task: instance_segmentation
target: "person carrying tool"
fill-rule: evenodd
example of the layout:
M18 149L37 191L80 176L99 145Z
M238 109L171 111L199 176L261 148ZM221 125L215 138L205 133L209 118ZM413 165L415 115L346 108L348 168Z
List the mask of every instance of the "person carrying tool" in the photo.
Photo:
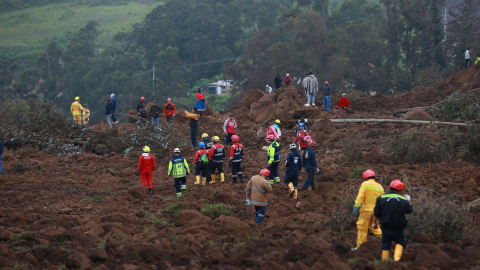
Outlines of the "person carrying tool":
M176 196L181 198L182 194L186 192L186 175L190 174L189 166L186 160L180 154L180 149L175 147L174 151L174 155L169 163L168 176L173 174L174 180L174 184L176 191Z
M209 154L209 158L211 161L211 165L210 169L211 177L212 181L211 182L213 185L215 182L215 170L217 169L221 179L221 183L223 184L224 182L224 178L223 161L226 157L226 155L224 147L220 142L220 138L218 136L214 136L213 139L214 144L210 149Z
M407 228L408 222L405 217L405 214L410 214L414 211L410 203L410 195L401 196L399 193L404 187L404 183L397 179L392 181L390 185L390 192L382 195L377 198L374 210L373 228L378 229L377 220L378 219L381 226L382 256L382 260L384 261L388 260L392 241L396 243L394 254L394 261L400 261L403 251L406 246L406 239L404 231Z
M233 135L232 138L233 144L231 145L230 152L230 160L229 164L231 168L232 174L232 180L231 185L236 185L237 183L237 175L240 180L242 184L245 180L241 171L241 163L244 157L244 149L243 145L239 143L239 138L237 135Z
M269 136L273 136L275 141L276 140L279 138L279 137L274 126L270 125L271 124L267 122L265 125L265 126L267 129L267 139Z
M232 135L236 134L235 133L235 129L237 128L237 124L233 117L233 114L231 113L230 112L229 117L224 123L223 128L225 136L225 137L224 141L225 145L230 145L232 141Z
M170 122L168 121L172 120L176 113L176 109L175 105L170 101L172 101L170 97L169 99L168 97L167 102L164 106L164 113L166 117L167 122Z
M152 175L153 171L155 171L156 167L155 159L154 158L150 153L150 149L148 146L144 146L143 151L144 152L139 159L138 170L140 173L142 184L146 188L148 184L148 190L147 194L153 194L152 188L153 190Z
M208 153L213 145L212 139L211 141L207 133L203 133L205 134L202 134L202 141L204 142L205 146L206 149ZM212 163L210 156L209 159L209 163L207 167L207 183L211 183L212 180L210 171L211 165L211 161Z
M81 125L82 123L82 111L84 111L84 108L81 106L80 101L80 97L76 96L78 97L75 97L75 101L71 104L71 112L73 116L73 120L76 124Z
M197 112L197 108L193 108L191 113L187 111L185 111L186 117L190 119L191 135L192 148L195 148L197 143L197 139L198 123L200 116Z
M272 188L270 184L265 180L270 174L269 169L262 169L259 174L254 176L248 181L246 191L246 205L249 206L254 205L255 209L255 223L260 224L262 223L266 213L267 207L267 193L272 193Z
M90 110L87 109L87 104L84 104L83 106L84 110L83 117L83 124L88 126L89 119L90 115Z
M275 180L278 186L280 184L280 180L278 172L278 167L280 162L281 156L281 152L279 143L276 141L274 137L270 135L270 136L267 137L267 141L269 145L267 152L268 160L268 169L270 172L269 178L269 182L272 186L273 185Z
M286 171L286 175L284 179L284 183L288 185L290 192L290 196L293 196L294 199L297 199L298 179L299 173L301 169L302 165L301 157L300 153L296 150L296 144L291 144L290 147L291 152L287 155L287 159L286 160L285 165L287 169Z
M279 138L280 136L281 138L281 131L279 127L279 125L281 122L278 118L276 121L275 119L275 124L272 126L274 127L276 132Z
M357 226L358 235L357 236L357 243L356 247L351 249L353 251L357 250L363 243L367 241L368 230L372 231L372 232L376 237L381 238L382 236L382 231L378 228L373 228L374 209L378 197L384 194L384 190L382 186L375 181L376 176L373 170L369 169L362 173L362 177L367 180L362 183L357 196L354 207L353 212L354 217L358 217Z
M208 171L208 165L209 163L208 152L205 148L205 143L201 142L199 144L199 148L200 148L196 153L195 155L194 162L196 164L195 171L196 180L195 184L200 184L203 186L207 185L206 184L207 177ZM202 180L200 183L200 179Z
M308 146L305 150L303 154L303 159L302 164L303 168L302 171L307 171L307 178L302 188L302 190L307 190L310 185L312 189L312 191L314 191L316 187L314 182L315 168L318 173L320 171L317 163L316 158L315 152L314 150L317 145L317 143L312 141L309 141Z
M310 137L309 132L308 134L305 130L305 127L302 127L296 137L293 143L299 142L300 148L301 150L305 150L308 148L308 144L305 140L306 137Z

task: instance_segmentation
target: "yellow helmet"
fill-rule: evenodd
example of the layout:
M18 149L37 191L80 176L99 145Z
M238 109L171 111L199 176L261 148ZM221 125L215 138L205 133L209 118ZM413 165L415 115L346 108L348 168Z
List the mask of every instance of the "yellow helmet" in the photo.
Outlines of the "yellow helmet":
M275 122L275 123L280 124L281 123L279 119L278 118Z
M207 138L210 136L206 133L205 132L202 136L202 138Z
M78 95L76 98L75 96L75 101L81 100L80 99L80 97Z
M219 142L220 140L221 139L217 136L213 136L213 141L215 142Z
M147 153L151 152L150 151L150 150L149 146L144 146L143 151Z

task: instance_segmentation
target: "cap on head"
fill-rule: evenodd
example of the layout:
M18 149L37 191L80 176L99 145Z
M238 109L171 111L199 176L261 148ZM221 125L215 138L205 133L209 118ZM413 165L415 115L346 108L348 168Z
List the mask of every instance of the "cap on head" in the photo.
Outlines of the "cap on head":
M213 136L213 138L212 138L214 142L219 142L220 140L221 139L217 136Z
M145 101L145 98L143 96L139 99L142 101Z
M369 169L367 170L366 171L362 173L362 177L366 179L371 178L375 178L376 176L373 170Z
M202 136L202 138L207 138L210 136L206 133L203 133Z
M274 123L280 124L282 122L278 119L274 121L276 122Z
M266 88L270 87L268 86L270 85L266 85Z
M343 92L342 96L346 96L345 92L344 94Z
M203 149L205 148L205 143L201 142L200 141L199 146L202 150Z
M390 188L391 188L395 189L399 191L403 190L404 186L405 186L403 182L397 179L396 179L390 183Z
M312 73L310 70L309 75L313 75L313 71Z
M174 151L175 154L179 154L180 153L180 149L179 148L175 148Z
M172 101L170 97L169 99L168 97L167 102L171 102Z
M266 177L268 177L270 175L270 171L269 170L264 168L264 169L261 170L260 173L261 174L265 176Z
M78 96L76 97L75 98L76 101L80 100L80 97Z
M233 113L230 113L229 116L232 117L233 117Z
M149 146L145 146L144 145L143 150L145 153L149 153L150 151L150 150Z
M296 144L290 144L290 146L289 146L291 150L293 150L297 149L297 148Z
M87 104L84 104L83 107L87 107Z
M237 135L233 135L232 137L232 141L234 142L238 142L239 141L239 137Z
M112 100L109 98L107 98L107 102L110 102Z

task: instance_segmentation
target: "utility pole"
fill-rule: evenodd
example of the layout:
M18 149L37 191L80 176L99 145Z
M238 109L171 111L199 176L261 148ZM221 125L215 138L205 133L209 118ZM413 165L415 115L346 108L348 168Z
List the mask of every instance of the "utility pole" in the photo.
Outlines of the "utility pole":
M445 6L444 11L443 17L444 25L444 41L446 41L446 37L447 25L447 11Z
M152 85L153 87L153 93L154 95L155 80L155 68L154 65L152 70L153 76Z

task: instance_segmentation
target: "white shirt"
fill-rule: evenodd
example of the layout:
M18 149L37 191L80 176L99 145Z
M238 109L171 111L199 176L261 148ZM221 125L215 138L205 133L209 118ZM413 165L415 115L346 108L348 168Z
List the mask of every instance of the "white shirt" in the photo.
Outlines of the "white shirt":
M466 50L465 55L465 59L470 59L469 50Z
M267 93L271 93L272 92L272 88L270 87L269 86L266 90Z

